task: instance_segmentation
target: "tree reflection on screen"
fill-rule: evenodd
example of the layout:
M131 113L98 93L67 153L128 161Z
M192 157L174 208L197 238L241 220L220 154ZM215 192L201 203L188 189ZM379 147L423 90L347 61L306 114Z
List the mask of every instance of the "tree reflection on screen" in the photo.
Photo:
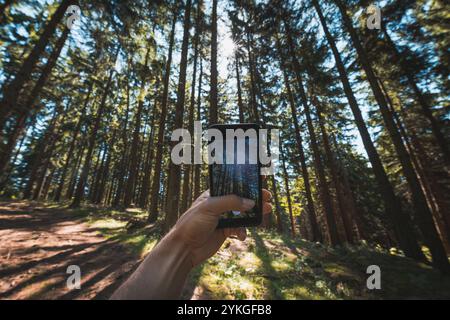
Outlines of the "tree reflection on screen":
M246 136L245 141L245 150L237 150L238 142L237 138L234 141L234 163L230 164L226 163L226 156L227 152L226 147L228 141L224 140L223 158L224 164L212 164L212 184L213 196L218 196L222 195L235 194L241 197L248 198L254 200L258 204L252 209L245 212L228 212L223 215L223 218L254 218L259 209L258 207L259 201L259 173L258 164L249 164L249 152L251 143L257 143L256 139L250 139ZM238 154L240 152L245 152L245 164L237 164Z

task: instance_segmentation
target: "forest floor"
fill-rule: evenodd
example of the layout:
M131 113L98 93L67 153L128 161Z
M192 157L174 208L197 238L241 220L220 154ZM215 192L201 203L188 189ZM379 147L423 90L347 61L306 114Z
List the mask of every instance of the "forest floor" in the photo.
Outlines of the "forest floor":
M228 240L217 254L192 272L183 291L183 299L421 299L450 299L450 278L442 276L427 265L415 262L400 255L394 250L388 251L363 245L333 248L261 230L252 230L246 241ZM156 226L130 227L129 218L141 219L146 213L133 209L123 212L92 207L73 210L59 204L18 201L0 202L0 299L107 299L155 244L160 236ZM366 270L369 265L378 265L381 269L381 290L368 290L366 286ZM71 265L78 265L81 269L81 289L69 290L66 285L68 276L67 267Z

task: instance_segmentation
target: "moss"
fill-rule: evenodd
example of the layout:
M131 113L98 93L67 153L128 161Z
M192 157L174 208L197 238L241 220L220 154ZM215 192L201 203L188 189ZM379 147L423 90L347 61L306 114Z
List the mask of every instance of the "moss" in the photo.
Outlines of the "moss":
M197 286L203 298L214 299L400 299L413 298L450 299L450 277L444 277L438 272L432 269L430 265L416 262L406 257L397 249L386 250L378 246L372 247L366 243L336 248L331 248L324 245L273 233L265 230L257 231L253 229L243 245L235 240L227 240L219 252L192 272L187 282L193 287ZM130 231L125 227L130 215L134 218L144 218L146 213L139 210L124 211L92 207L71 210L59 208L78 216L88 222L92 229L107 238L119 241L134 253L143 256L156 244L160 236L158 226L150 230L146 227ZM381 269L382 289L370 291L366 287L366 270L369 265L378 265ZM54 203L45 203L49 208L58 209ZM428 248L423 248L424 254L429 255Z
M381 299L406 298L447 298L450 294L450 279L443 277L429 266L405 258L399 251L394 255L388 251L366 245L332 248L302 240L293 240L277 234L265 231L260 232L252 231L251 238L246 241L247 252L234 252L229 250L230 244L222 248L220 253L206 262L201 273L196 275L198 279L197 285L204 287L211 298L222 299ZM382 271L382 290L371 291L366 288L366 268L372 264L379 265Z

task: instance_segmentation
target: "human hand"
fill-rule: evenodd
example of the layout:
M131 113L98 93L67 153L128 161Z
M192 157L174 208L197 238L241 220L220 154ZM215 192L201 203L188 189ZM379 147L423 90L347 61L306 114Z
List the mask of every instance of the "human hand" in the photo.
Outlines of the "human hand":
M196 266L216 253L219 249L227 237L236 237L243 242L246 238L246 228L234 228L216 229L220 217L222 213L232 210L237 211L246 211L254 207L255 201L239 197L235 195L229 195L217 197L211 197L208 190L198 197L191 206L179 219L174 227L170 232L172 237L178 242L182 242L188 251L192 266ZM268 190L263 189L263 214L269 214L272 209L270 202L272 195Z
M149 254L134 272L111 297L111 299L173 299L179 297L186 279L191 269L216 253L227 237L234 236L243 241L246 237L246 228L228 229L216 229L221 214L229 210L244 211L249 210L255 205L254 201L241 198L235 195L230 195L218 197L211 197L208 190L202 194L180 218L174 227ZM269 214L272 208L269 202L271 198L271 193L263 188L263 214Z

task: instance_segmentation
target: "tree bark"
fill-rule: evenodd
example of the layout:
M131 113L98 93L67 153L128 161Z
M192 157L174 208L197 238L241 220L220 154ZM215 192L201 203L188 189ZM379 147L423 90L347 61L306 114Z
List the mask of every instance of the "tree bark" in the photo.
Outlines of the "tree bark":
M211 58L210 93L210 97L209 120L209 125L216 124L218 123L218 97L217 80L218 76L217 65L217 10L218 0L212 0L211 35Z
M39 169L42 161L44 159L46 147L47 147L47 143L53 133L58 118L60 114L59 110L56 108L48 126L42 138L36 146L34 153L36 155L31 162L31 168L28 181L23 194L23 199L30 199L33 193L34 184L38 178Z
M256 90L257 92L256 86L255 71L253 55L253 46L251 42L249 22L249 19L247 19L246 28L247 28L246 32L247 36L246 43L248 54L248 65L250 77L250 86L251 106L251 110L253 114L251 118L255 122L260 122L258 108L258 104Z
M71 97L65 109L58 111L58 114L62 114L61 119L57 121L54 128L50 133L49 139L45 141L45 146L42 151L43 157L45 160L43 167L40 170L41 174L37 181L37 185L32 199L37 200L40 198L44 188L44 183L47 177L47 172L51 166L51 160L55 151L55 147L57 142L63 133L62 129L67 115L67 112L71 105ZM52 179L55 170L51 170L51 177Z
M318 100L314 98L315 101L316 111L320 128L325 152L328 165L330 169L332 180L336 193L339 210L342 218L347 240L349 243L353 243L358 238L354 232L353 226L356 225L355 221L354 202L351 194L345 194L340 181L341 180L338 174L337 166L330 144L322 112L322 107ZM352 204L349 207L347 200L349 197Z
M198 88L197 97L197 121L201 122L201 99L202 87L203 69L202 60L200 56L200 71ZM195 164L194 171L194 199L197 199L200 194L201 186L201 164Z
M118 179L116 191L114 197L112 204L113 207L119 207L122 199L125 180L125 176L123 172L127 171L128 156L130 149L128 146L128 128L130 105L130 84L127 80L126 97L126 108L125 117L123 121L122 129L122 133L121 137L123 146L120 163L118 169ZM129 57L128 62L128 77L130 77L131 60Z
M75 164L71 173L71 176L65 198L68 199L72 199L75 188L77 183L77 179L78 173L82 163L83 156L85 152L86 147L84 143L83 143L81 144L80 145L80 149L76 158Z
M279 200L278 191L276 183L276 180L274 175L271 175L272 185L273 196L275 204L275 209L277 228L277 232L281 234L283 231L283 225L281 213L281 208Z
M242 99L242 93L240 75L240 66L239 59L237 51L235 53L235 62L236 76L236 80L238 99L238 103L239 119L240 123L245 123L244 111L244 107Z
M194 43L194 55L193 72L192 79L190 100L189 115L189 121L188 126L189 130L193 135L194 129L195 101L195 90L197 73L199 37L201 33L201 22L202 16L201 11L202 1L200 0L197 6L197 11L195 32ZM185 169L183 177L183 190L181 203L181 207L180 214L186 211L190 205L193 193L193 182L191 179L193 164L185 164ZM190 147L191 151L192 153L192 147Z
M2 100L0 102L0 135L1 133L5 122L10 115L17 110L17 103L21 92L25 84L29 80L34 69L41 56L45 50L58 25L63 18L66 11L69 6L77 3L77 0L63 0L44 28L44 30L39 39L28 56L23 63L15 77L9 84L4 87Z
M147 93L146 84L147 77L145 73L148 71L144 70L142 76L140 89L138 99L138 106L137 111L135 115L133 137L131 147L129 172L124 195L123 205L126 209L131 204L134 194L135 186L137 178L138 170L138 152L140 141L140 135L142 112L145 98ZM151 43L148 43L144 64L144 69L146 69L149 61L149 57L151 49Z
M147 145L146 156L144 170L144 175L142 183L142 187L140 192L139 203L139 208L146 208L148 203L150 183L154 153L153 146L154 148L154 142L155 128L154 124L158 113L158 88L155 91L155 96L151 118L150 125L150 131L148 140Z
M70 32L70 30L66 27L57 42L55 47L47 61L47 62L40 76L36 82L24 104L18 107L16 106L16 112L18 113L15 128L8 138L8 142L4 149L0 154L0 171L3 171L9 162L11 155L16 145L18 138L24 133L26 122L32 112L38 113L40 109L35 106L35 102L46 83L59 57L66 40ZM3 150L2 146L0 146ZM1 134L1 127L0 132Z
M335 219L332 206L331 198L328 187L325 174L318 147L316 137L309 107L305 91L303 85L303 81L301 73L301 68L295 53L295 46L292 37L290 27L286 20L284 20L284 25L286 29L286 36L288 43L288 47L292 60L293 66L297 80L298 88L306 117L308 130L310 138L314 161L315 170L318 178L321 201L324 208L330 244L332 245L336 245L340 243Z
M289 183L289 179L287 170L284 156L282 156L282 162L283 176L286 190L286 194L289 214L291 226L291 234L293 238L296 236L295 227L295 223L294 219L293 214L291 199Z
M361 44L358 35L353 27L352 22L347 13L346 9L341 0L335 0L343 19L344 26L349 33L353 44L358 54L360 62L369 82L383 118L386 128L393 143L405 177L412 194L412 199L417 220L425 241L431 252L433 259L433 265L445 273L450 273L450 267L446 253L433 221L432 214L426 202L426 199L421 189L419 181L415 173L409 156L403 143L400 135L396 127L382 92L378 83L377 78L367 58L367 54Z
M148 222L152 223L156 221L158 217L158 200L159 200L161 176L163 148L164 142L164 134L167 114L168 96L170 74L172 59L172 55L174 44L174 40L177 17L177 12L174 13L169 43L168 58L166 64L164 79L164 84L160 117L158 127L158 134L156 150L155 163L154 175L151 192Z
M386 88L381 79L379 79L379 83L387 102L389 109L392 114L397 127L401 135L406 147L417 175L423 191L426 197L429 206L434 218L435 224L447 253L450 253L450 237L448 231L450 229L445 222L445 218L441 213L440 208L437 203L435 196L427 175L424 169L424 164L417 153L418 151L426 157L426 154L417 138L416 133L408 129L408 132L395 108L392 100L388 93ZM428 159L425 163L425 166L432 161Z
M16 1L10 0L6 0L1 4L0 5L0 25L4 25L5 24L6 16L6 10Z
M71 208L76 208L80 206L81 202L84 198L85 186L89 174L91 162L98 130L99 130L101 122L106 106L106 101L109 94L113 76L114 74L114 68L112 68L109 75L106 85L105 85L103 94L97 113L94 124L88 142L88 149L85 157L85 161L83 167L75 192L74 198L71 204ZM115 58L119 52L118 49Z
M425 257L416 239L414 230L409 217L403 210L400 203L388 178L377 151L374 145L355 97L343 62L341 58L334 39L329 30L317 0L313 0L313 4L316 10L329 45L332 51L341 82L343 86L345 94L354 117L354 119L373 170L377 183L379 192L382 196L387 216L391 219L394 230L401 249L405 252L405 255L417 260L425 260Z
M190 18L192 0L187 0L185 8L183 40L182 44L179 79L177 93L177 101L175 111L174 128L182 128L183 124L183 118L184 112L187 63L187 59L189 43L189 32L191 23ZM164 228L167 231L174 225L178 218L179 210L180 193L181 167L175 164L170 159L169 166L168 184L167 195L167 204ZM175 146L176 142L172 141L170 151Z
M70 144L66 159L61 175L58 187L55 193L54 200L58 202L60 200L66 176L73 154L77 141L85 116L87 109L88 104L90 100L90 97L92 93L94 82L90 81L87 94L84 103L83 108L77 122L71 143Z
M115 143L116 133L117 135L117 129L114 129L109 143L107 146L107 151L108 149L106 161L102 167L101 173L95 196L93 200L95 204L101 204L103 201L104 193L110 170L110 165L112 157L112 151L114 147Z
M317 223L317 215L314 206L309 177L309 174L306 161L301 134L300 135L301 130L298 121L297 108L296 110L294 95L293 95L290 83L285 67L285 63L281 47L280 41L277 37L277 47L284 78L284 83L287 92L295 131L295 135L301 166L301 172L304 184L306 197L307 209L311 230L311 237L312 241L317 241L321 242L323 239Z
M406 60L405 53L399 51L395 44L388 33L387 28L383 24L382 29L385 39L390 47L391 47L395 57L395 61L399 62L400 66L402 70L405 75L409 85L413 91L416 97L416 99L422 110L423 114L430 122L432 131L439 146L447 165L450 163L450 153L448 148L448 144L442 132L442 128L438 121L433 115L432 110L430 106L426 100L422 92L417 84L413 74L408 65Z

